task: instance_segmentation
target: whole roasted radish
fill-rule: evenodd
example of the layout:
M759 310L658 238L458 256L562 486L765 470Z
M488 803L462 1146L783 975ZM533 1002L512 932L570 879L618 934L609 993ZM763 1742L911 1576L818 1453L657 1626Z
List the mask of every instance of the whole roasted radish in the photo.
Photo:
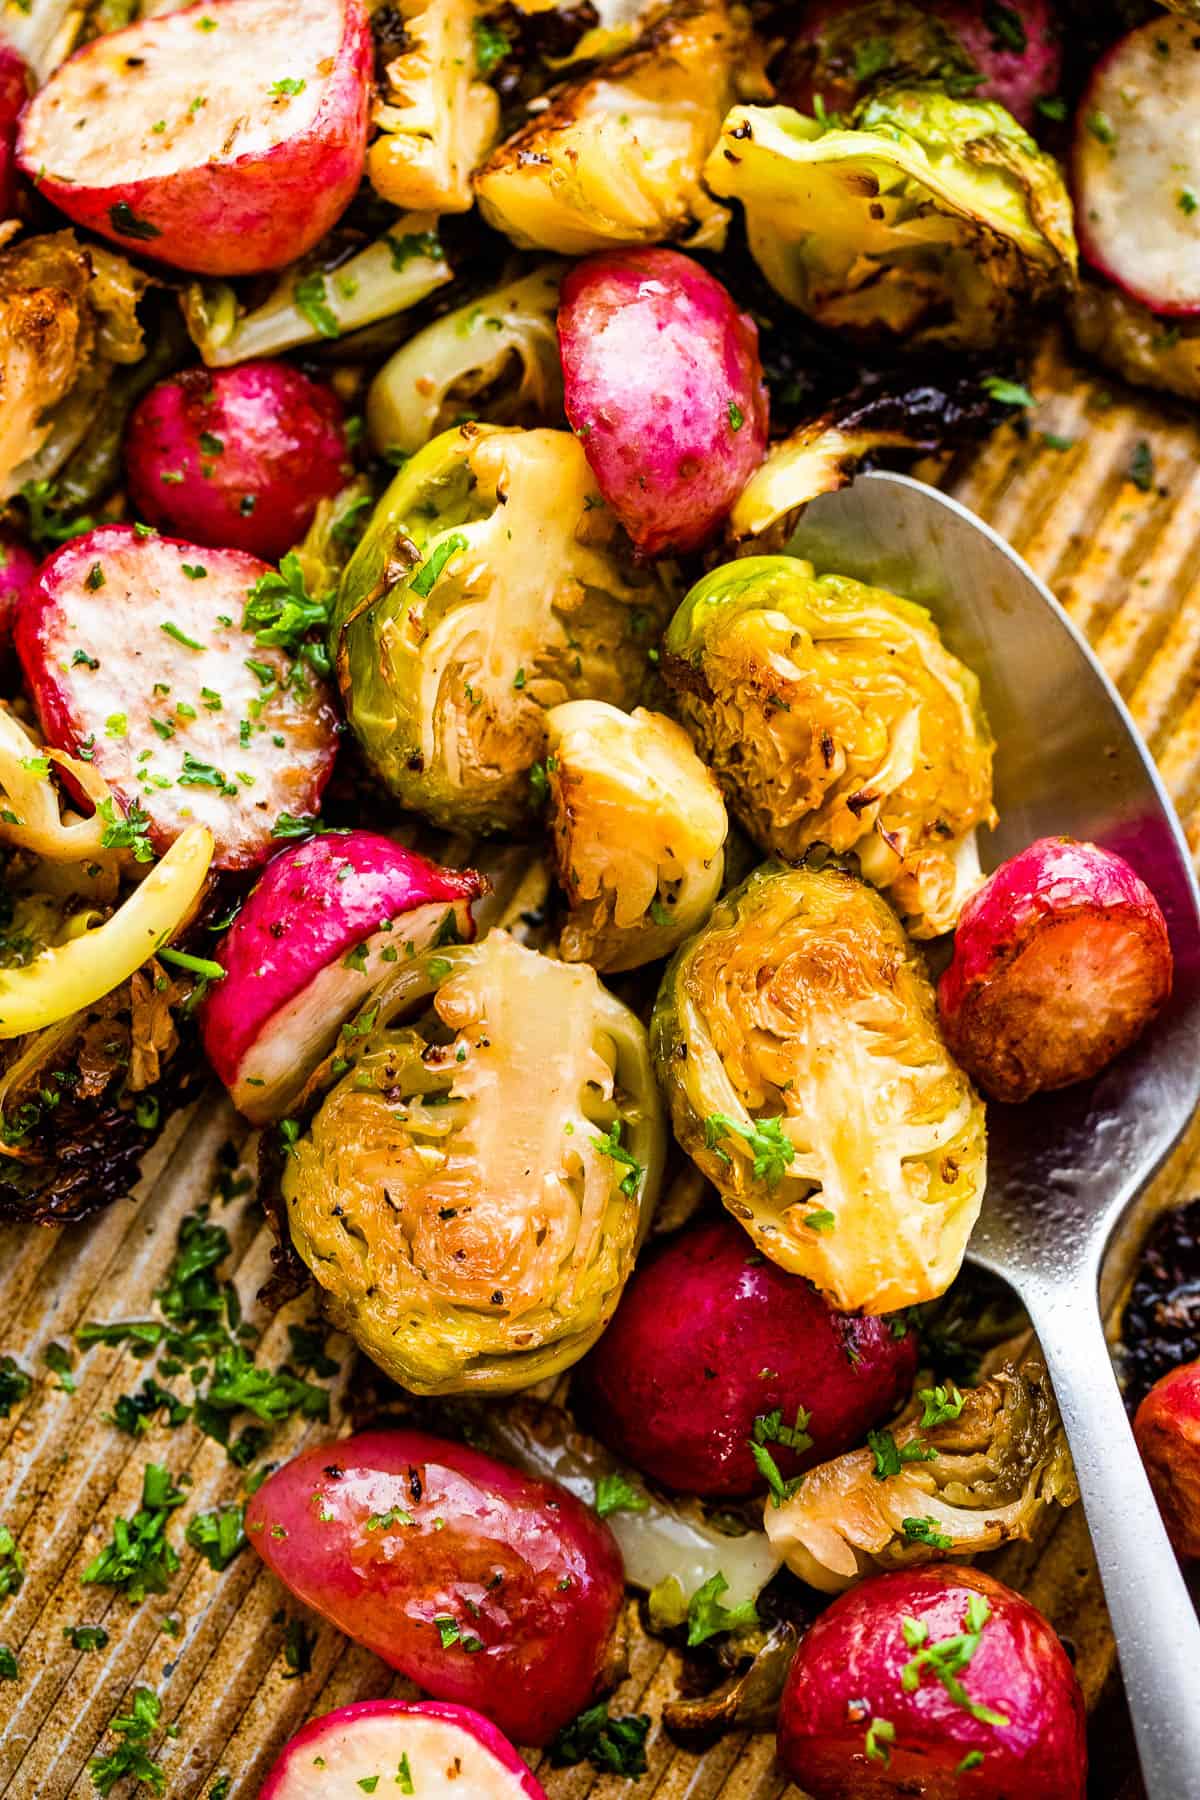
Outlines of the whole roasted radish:
M1181 1558L1200 1559L1200 1363L1193 1363L1172 1370L1157 1382L1141 1402L1134 1420L1134 1433L1171 1540Z
M368 1432L308 1449L269 1478L246 1506L246 1532L261 1557L295 1594L437 1698L476 1707L519 1744L543 1744L587 1705L602 1682L611 1638L624 1599L621 1556L607 1525L561 1486L526 1476L483 1453L414 1430Z
M265 861L290 820L316 812L336 754L336 718L328 690L310 666L242 624L249 592L261 582L283 585L273 569L239 550L212 550L159 536L145 527L112 524L67 541L43 564L17 618L16 647L44 736L52 746L89 759L160 853L192 822L207 825L215 836L214 868L244 870Z
M0 42L0 222L13 216L16 203L16 173L14 160L19 116L28 99L32 84L29 72L22 58L10 48Z
M713 535L766 450L768 399L758 352L757 328L720 283L691 258L671 249L653 248L604 252L577 263L563 279L558 324L567 417L580 440L603 497L639 549L650 556L692 549Z
M1096 66L1076 116L1072 167L1079 247L1086 260L1134 298L1161 315L1188 315L1200 312L1200 74L1200 33L1194 20L1156 16L1121 39Z
M1027 1600L978 1569L941 1564L869 1578L836 1599L804 1636L788 1676L779 1710L778 1751L783 1769L812 1800L890 1800L907 1795L948 1800L1084 1800L1086 1779L1085 1706L1070 1662L1049 1622Z
M199 545L242 549L268 560L277 560L302 538L320 501L337 493L349 470L341 407L333 392L284 362L263 360L218 370L190 369L157 384L136 405L126 429L124 455L129 494L137 517Z
M381 1699L351 1704L314 1719L289 1742L267 1776L258 1800L334 1800L334 1796L356 1797L358 1792L422 1796L422 1800L544 1800L543 1790L507 1739L484 1716L470 1708L436 1702Z
M139 22L88 42L56 70L25 111L18 142L18 165L68 217L136 253L203 274L228 275L266 271L299 258L327 232L353 195L363 172L372 63L371 36L361 0L202 0L201 4Z
M210 1062L243 1113L257 1124L282 1116L315 1067L336 1043L342 1025L390 966L436 942L468 942L475 933L469 905L486 886L474 872L445 869L383 837L365 830L317 837L283 851L269 865L214 953L227 975L210 993L201 1012L201 1036Z
M639 1263L611 1324L580 1370L576 1387L602 1439L637 1468L669 1489L709 1496L742 1496L765 1490L775 1470L783 1480L856 1444L893 1412L910 1390L917 1363L917 1335L882 1318L840 1314L807 1281L762 1258L738 1223L727 1217L686 1229Z
M953 957L938 986L938 1006L945 1038L956 1058L991 1096L1012 1103L1092 1077L1134 1041L1170 995L1173 959L1165 919L1152 892L1124 859L1095 845L1062 838L1039 840L1001 866L965 904L955 936Z

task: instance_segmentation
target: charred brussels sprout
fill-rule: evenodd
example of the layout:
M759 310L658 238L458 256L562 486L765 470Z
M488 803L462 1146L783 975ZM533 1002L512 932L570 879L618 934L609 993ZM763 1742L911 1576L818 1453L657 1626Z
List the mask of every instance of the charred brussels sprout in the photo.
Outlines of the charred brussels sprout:
M1073 1467L1055 1400L1044 1367L1032 1361L1019 1369L1007 1364L979 1386L960 1393L953 1387L921 1390L920 1412L891 1431L871 1435L873 1447L853 1450L809 1471L783 1506L765 1508L764 1525L773 1545L802 1580L823 1592L838 1592L866 1574L947 1558L955 1560L994 1549L1011 1540L1031 1537L1037 1518L1051 1501L1067 1507L1078 1497Z
M292 1242L324 1290L329 1313L388 1374L416 1392L502 1391L529 1385L571 1366L597 1338L616 1305L652 1213L661 1177L664 1131L643 1025L600 985L594 970L549 960L496 930L475 947L450 947L401 960L396 974L354 1026L353 1066L327 1097L286 1160L282 1184Z
M784 1268L807 1277L841 1309L881 1313L939 1295L954 1277L983 1199L986 1160L983 1105L939 1036L933 990L922 964L883 898L843 868L767 864L717 906L708 924L677 953L664 978L652 1022L652 1046L678 1139L764 1253Z
M588 961L601 970L627 970L667 955L705 921L721 889L727 820L719 789L680 726L664 716L640 709L629 715L601 702L577 701L555 708L547 716L550 812L559 876L572 908L559 947L567 961Z
M820 122L786 108L734 107L705 168L705 179L714 193L743 202L751 252L771 284L785 298L825 326L965 348L991 346L1026 320L1030 305L1073 285L1077 261L1070 203L1059 169L1003 108L992 102L955 100L933 89L891 90L860 105L849 126Z
M691 244L718 245L728 216L701 185L701 169L721 130L721 121L733 97L733 70L739 35L722 0L681 0L658 17L628 52L564 88L515 135L497 148L476 175L475 185L484 218L519 246L579 256L614 245L648 244L688 236Z
M889 891L913 935L928 938L951 929L979 874L975 827L992 824L992 747L974 675L944 648L928 612L912 603L842 576L815 576L810 564L790 557L749 557L715 570L693 588L669 624L663 666L686 722L746 829L764 849L793 860L819 842L839 853L856 852L866 878Z
M473 204L470 175L495 140L499 126L500 104L494 89L478 77L475 28L477 14L473 0L400 0L394 10L403 21L403 38L398 54L384 65L382 92L371 114L380 134L368 150L366 168L372 186L383 199L402 209L463 213Z
M561 421L563 380L556 329L561 264L547 264L446 314L415 334L387 361L372 382L367 407L368 430L376 450L413 455L436 434L462 417L464 409L485 410L490 423L532 425Z
M529 770L545 756L545 709L573 698L598 698L622 707L635 704L648 677L647 649L655 642L670 599L658 573L635 568L624 536L603 505L580 445L568 431L522 431L467 425L441 435L411 460L386 493L340 585L330 644L349 719L374 769L404 803L449 829L516 829L531 818L537 794Z

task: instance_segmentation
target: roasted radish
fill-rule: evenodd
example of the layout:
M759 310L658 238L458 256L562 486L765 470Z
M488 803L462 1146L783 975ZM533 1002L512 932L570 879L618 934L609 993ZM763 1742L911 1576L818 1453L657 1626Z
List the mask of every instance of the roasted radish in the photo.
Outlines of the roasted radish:
M761 1258L737 1222L726 1217L695 1226L672 1238L636 1269L610 1327L581 1369L577 1386L600 1436L635 1467L670 1489L710 1496L747 1496L858 1443L906 1398L917 1368L917 1334L883 1318L837 1313L808 1282Z
M11 651L17 614L25 595L31 590L38 568L38 561L26 544L12 533L0 530L0 661L8 657Z
M1143 1400L1134 1419L1134 1433L1169 1534L1181 1558L1200 1559L1200 1363L1191 1363L1170 1371L1157 1382Z
M290 819L315 814L336 753L336 721L328 690L309 665L241 625L251 588L281 580L267 565L240 551L207 549L160 537L146 528L113 524L66 542L42 567L17 620L16 646L47 742L91 761L126 808L140 807L150 843L161 852L192 822L207 825L215 838L214 868L241 869L263 862Z
M964 906L956 933L953 957L939 984L938 1003L945 1038L956 1058L993 1098L1013 1102L1092 1077L1137 1038L1171 993L1172 956L1166 923L1154 895L1124 859L1095 845L1064 839L1040 839L998 869Z
M651 555L693 549L714 533L766 450L768 399L758 352L757 328L720 283L693 260L672 249L653 248L605 252L577 264L563 280L558 320L567 418L578 436L604 498L639 549Z
M381 1699L351 1704L314 1719L286 1745L261 1789L259 1800L357 1800L358 1793L416 1794L423 1800L544 1800L543 1790L506 1738L476 1710L440 1702Z
M160 383L142 398L129 419L125 438L125 466L130 497L137 517L197 544L245 550L275 561L302 538L320 501L337 493L349 473L341 407L333 392L281 361L257 361L222 370L191 369Z
M1194 20L1158 16L1126 35L1097 65L1079 108L1075 125L1073 172L1079 245L1084 258L1128 293L1161 315L1186 315L1200 312L1200 37Z
M342 1025L390 965L437 942L465 942L475 934L469 904L485 887L475 872L444 869L374 833L356 831L315 838L285 851L270 864L215 953L227 976L211 993L202 1012L202 1040L210 1061L240 1110L257 1124L280 1116L337 1039ZM354 1052L346 1045L347 1066Z
M31 79L24 61L11 49L0 43L0 222L13 216L16 203L16 174L14 159L19 117L31 90Z
M784 1770L812 1800L885 1800L916 1794L938 1800L1084 1800L1087 1767L1084 1699L1066 1653L1047 1620L1023 1597L977 1569L945 1564L872 1577L838 1598L807 1632L792 1665L780 1705L777 1749Z
M602 1680L623 1598L623 1567L613 1535L597 1515L557 1484L529 1477L478 1451L415 1430L368 1432L308 1449L269 1478L246 1506L246 1535L267 1564L299 1597L435 1697L478 1707L517 1743L542 1745L591 1701Z
M17 161L42 194L74 220L130 250L188 270L217 275L262 272L297 259L327 232L353 195L364 168L372 57L371 36L361 0L205 0L180 12L141 19L123 30L91 40L56 70L23 115Z

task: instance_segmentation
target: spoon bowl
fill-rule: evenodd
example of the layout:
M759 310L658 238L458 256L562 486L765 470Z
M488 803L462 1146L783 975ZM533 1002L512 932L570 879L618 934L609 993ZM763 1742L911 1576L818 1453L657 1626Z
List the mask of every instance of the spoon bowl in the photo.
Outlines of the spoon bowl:
M817 567L879 585L929 607L947 644L980 678L985 708L996 739L995 788L1000 824L980 845L985 870L1043 836L1069 836L1097 843L1126 857L1156 895L1168 923L1176 971L1170 1004L1138 1042L1095 1080L1015 1106L989 1105L989 1175L984 1207L967 1255L1014 1286L1031 1314L1054 1382L1099 1562L1151 1800L1200 1800L1200 1628L1140 1463L1113 1374L1099 1314L1098 1279L1104 1251L1120 1218L1173 1147L1200 1102L1200 898L1188 845L1157 771L1121 699L1066 614L1026 564L985 524L951 498L906 476L876 472L810 503L788 548Z

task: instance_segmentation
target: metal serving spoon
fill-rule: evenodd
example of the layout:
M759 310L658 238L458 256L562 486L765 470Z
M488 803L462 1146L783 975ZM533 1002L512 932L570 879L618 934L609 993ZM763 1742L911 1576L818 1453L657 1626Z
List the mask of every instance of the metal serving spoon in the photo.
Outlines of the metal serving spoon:
M995 775L1000 827L982 846L989 867L1041 836L1067 835L1100 843L1127 858L1154 891L1169 922L1176 980L1170 1006L1142 1040L1093 1082L1017 1106L989 1107L989 1177L984 1209L968 1250L971 1260L1007 1280L1030 1311L1054 1383L1097 1556L1151 1800L1200 1800L1200 1626L1144 1473L1111 1366L1097 1302L1101 1260L1118 1220L1175 1144L1200 1100L1200 898L1186 840L1145 747L1115 690L1059 605L1023 561L994 532L954 500L903 475L872 474L810 504L788 548L819 568L858 577L928 605L950 646L979 676L997 747Z

